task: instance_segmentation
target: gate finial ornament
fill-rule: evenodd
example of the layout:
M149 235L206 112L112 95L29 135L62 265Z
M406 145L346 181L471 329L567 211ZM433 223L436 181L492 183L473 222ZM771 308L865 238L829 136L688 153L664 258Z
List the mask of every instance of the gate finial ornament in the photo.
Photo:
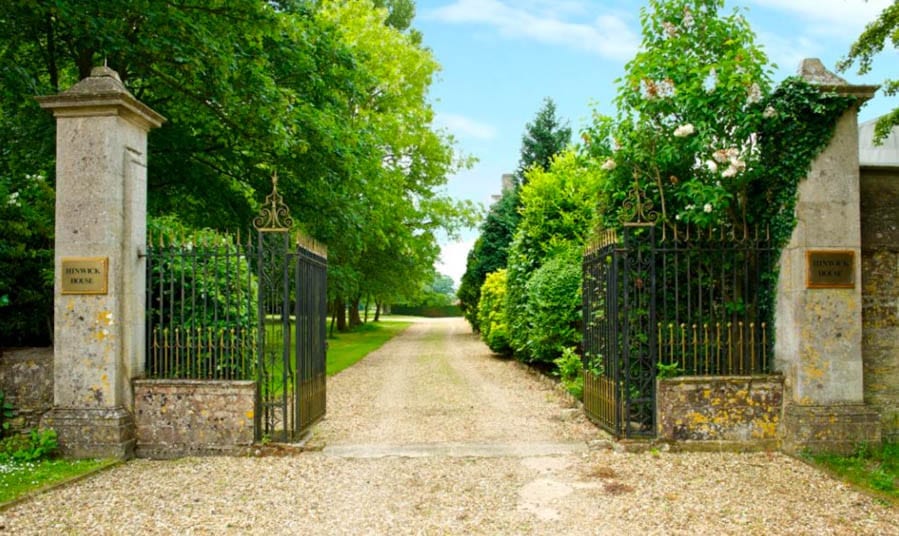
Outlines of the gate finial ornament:
M293 221L289 213L289 209L277 189L278 180L277 171L272 174L272 192L267 196L263 205L259 213L253 221L253 227L259 231L265 231L270 232L275 231L286 232L292 227Z
M655 224L659 220L659 215L654 209L654 203L644 195L642 195L639 186L635 180L634 186L628 192L627 197L623 203L619 216L619 221L625 226L650 226Z

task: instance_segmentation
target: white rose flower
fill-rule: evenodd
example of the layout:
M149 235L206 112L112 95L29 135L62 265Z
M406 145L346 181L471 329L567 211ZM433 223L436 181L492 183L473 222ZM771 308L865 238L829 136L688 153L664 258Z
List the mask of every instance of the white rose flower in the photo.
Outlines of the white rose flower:
M774 107L768 106L763 112L763 117L767 119L774 117L776 115L776 111Z
M695 128L691 123L687 123L676 128L674 132L674 137L686 137L693 134L695 132Z
M710 203L706 203L703 208L703 211L706 213L711 213L713 209L712 204Z
M610 171L615 169L618 166L612 158L608 159L602 164L601 169Z
M734 166L730 166L722 173L722 177L729 178L736 176L738 172L738 171Z
M718 166L715 161L711 160L709 160L705 162L707 168L713 173L717 173L718 169Z

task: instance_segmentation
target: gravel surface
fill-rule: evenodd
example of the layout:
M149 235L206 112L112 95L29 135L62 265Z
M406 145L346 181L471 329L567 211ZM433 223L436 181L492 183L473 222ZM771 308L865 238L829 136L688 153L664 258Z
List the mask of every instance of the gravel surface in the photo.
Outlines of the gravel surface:
M625 453L587 447L606 437L584 419L558 391L515 364L493 357L459 319L418 323L360 363L329 380L328 418L317 427L313 443L323 450L280 457L238 458L189 458L173 461L135 460L78 483L45 494L0 513L0 532L23 534L771 534L899 534L899 509L885 506L802 463L780 454Z

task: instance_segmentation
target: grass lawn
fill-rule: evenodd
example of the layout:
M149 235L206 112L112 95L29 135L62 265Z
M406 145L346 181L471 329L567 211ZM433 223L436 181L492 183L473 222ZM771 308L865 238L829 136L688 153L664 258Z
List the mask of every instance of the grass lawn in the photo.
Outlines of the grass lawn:
M840 478L865 489L899 506L899 443L885 444L880 448L861 447L853 456L842 456L826 454L818 455L806 455L807 459L825 468Z
M379 348L389 340L409 326L412 322L388 321L382 321L377 323L370 322L358 327L351 332L343 333L336 333L334 337L328 339L327 361L326 370L329 377L356 363L369 353Z
M33 462L11 463L0 463L0 505L30 492L64 481L72 479L116 462L112 460L70 460L55 459Z

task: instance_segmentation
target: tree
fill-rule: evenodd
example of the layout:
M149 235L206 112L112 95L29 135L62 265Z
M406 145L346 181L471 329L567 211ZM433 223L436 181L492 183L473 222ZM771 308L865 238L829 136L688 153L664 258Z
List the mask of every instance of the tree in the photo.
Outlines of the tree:
M539 361L548 365L558 356L542 350L552 346L553 337L537 340L549 333L570 332L571 326L553 325L554 319L571 318L569 309L559 310L556 316L547 313L547 308L564 301L559 295L567 296L567 303L578 299L577 294L571 295L570 273L543 272L539 281L532 279L540 268L557 256L562 256L580 272L579 264L573 260L570 251L582 249L593 228L598 210L598 195L605 176L598 163L585 153L568 149L554 159L548 171L535 167L528 172L527 181L521 190L521 218L509 251L506 293L506 317L508 322L510 344L517 358L526 362ZM548 321L536 330L534 321ZM565 262L556 262L555 266L559 270ZM540 300L540 304L530 302L531 297ZM540 311L540 319L530 313Z
M556 106L552 98L546 97L533 122L527 124L522 139L521 155L515 177L519 185L526 181L526 172L533 166L537 166L544 170L548 169L554 156L563 150L569 142L571 137L571 128L556 115Z
M899 3L894 2L884 10L876 20L870 23L851 47L847 57L840 61L837 66L840 71L846 71L857 61L859 65L857 74L864 75L870 71L874 57L881 52L888 42L895 48L899 46ZM895 126L899 125L899 106L877 121L875 129L875 141L879 143L884 140ZM899 79L886 79L883 85L883 91L886 96L893 96L899 94Z
M327 226L328 238L337 246L339 258L351 266L335 275L335 288L342 294L333 299L347 302L353 316L366 293L377 290L376 302L400 295L408 288L416 289L428 282L439 251L436 239L438 229L454 235L461 226L470 225L476 213L470 203L457 202L438 192L449 175L468 162L456 158L450 141L432 127L433 112L425 97L438 66L431 53L422 47L414 33L405 33L390 23L388 10L376 9L370 2L321 2L319 16L339 28L339 38L358 58L359 66L374 77L373 83L363 88L363 97L354 108L350 124L362 132L370 133L376 142L365 159L348 171L351 177L347 213L355 218L349 227ZM399 10L404 2L396 1L389 5ZM350 326L362 320L351 316ZM343 307L335 307L340 316Z
M549 169L553 157L564 149L570 140L571 129L557 117L555 104L548 96L532 122L527 124L522 139L521 156L512 189L502 191L502 198L492 205L482 226L480 234L468 256L458 295L463 314L476 332L480 328L478 311L481 288L488 274L506 266L509 247L519 220L518 211L520 207L519 189L525 181L526 173L534 167L544 170Z
M500 199L493 204L480 228L480 234L467 258L465 272L462 277L458 294L463 314L476 332L480 326L478 311L480 299L480 290L488 274L505 267L507 263L508 249L519 220L517 209L518 197L515 189L504 191Z
M152 215L175 215L184 225L232 230L246 227L269 189L272 171L279 173L279 189L299 226L330 247L331 286L349 301L360 297L366 272L389 269L389 262L377 266L360 261L368 254L403 260L401 276L424 282L437 254L436 233L442 228L452 233L472 218L472 206L455 202L440 193L448 175L466 162L457 158L450 141L431 128L433 113L424 97L438 66L416 32L408 30L415 8L410 0L385 0L381 10L369 1L335 2L221 0L168 3L144 1L61 0L53 3L11 2L0 13L0 180L10 195L21 192L27 175L42 175L53 186L53 120L29 97L64 90L106 60L136 96L169 119L149 140L148 207ZM42 216L52 223L52 211Z
M642 216L629 209L640 202L667 222L683 221L706 227L722 224L745 228L751 218L747 211L750 186L764 170L759 164L758 130L768 113L761 103L770 88L770 67L745 18L738 11L721 16L724 0L652 0L642 14L643 40L639 53L628 64L619 85L616 101L618 116L616 121L600 120L587 138L592 154L608 158L603 165L610 172L605 205L611 209L604 223L611 228Z

